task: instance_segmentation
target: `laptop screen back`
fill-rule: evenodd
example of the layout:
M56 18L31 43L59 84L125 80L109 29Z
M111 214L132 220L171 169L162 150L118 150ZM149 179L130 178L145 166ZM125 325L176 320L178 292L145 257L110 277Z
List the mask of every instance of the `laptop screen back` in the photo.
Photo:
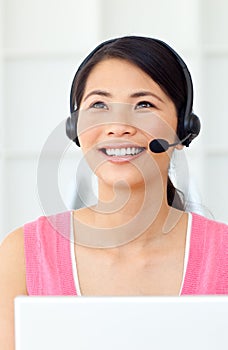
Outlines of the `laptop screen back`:
M223 296L201 297L192 297L16 297L15 302L15 320L16 350L76 350L115 350L120 349L139 350L165 350L169 349L182 350L211 349L228 349L228 297Z

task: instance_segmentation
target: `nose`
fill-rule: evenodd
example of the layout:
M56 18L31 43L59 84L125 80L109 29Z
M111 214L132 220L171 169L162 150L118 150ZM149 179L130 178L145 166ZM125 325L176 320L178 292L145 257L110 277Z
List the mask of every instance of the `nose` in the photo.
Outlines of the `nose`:
M127 124L120 123L116 122L117 123L112 123L107 125L105 131L106 135L111 136L118 136L118 137L126 135L133 135L136 133L136 129L134 126Z

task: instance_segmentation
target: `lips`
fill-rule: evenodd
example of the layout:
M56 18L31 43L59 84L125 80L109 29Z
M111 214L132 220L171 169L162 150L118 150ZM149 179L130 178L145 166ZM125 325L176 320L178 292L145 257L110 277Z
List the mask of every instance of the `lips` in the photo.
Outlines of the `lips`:
M108 156L118 157L121 156L121 157L128 156L134 156L144 151L146 149L143 147L126 147L116 148L110 147L108 148L101 148L100 150L105 154Z
M99 150L104 156L106 159L112 162L127 162L132 160L140 156L142 152L143 152L147 149L144 147L140 147L136 145L132 144L111 144L107 145L103 145Z

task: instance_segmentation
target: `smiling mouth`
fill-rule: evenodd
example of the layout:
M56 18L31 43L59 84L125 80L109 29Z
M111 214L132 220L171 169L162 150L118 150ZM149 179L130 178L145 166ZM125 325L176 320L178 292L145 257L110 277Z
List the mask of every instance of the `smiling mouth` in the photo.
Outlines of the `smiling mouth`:
M102 151L105 155L110 156L117 157L122 156L120 157L127 156L133 156L137 155L145 150L145 148L143 147L128 147L126 148L101 148L100 151Z

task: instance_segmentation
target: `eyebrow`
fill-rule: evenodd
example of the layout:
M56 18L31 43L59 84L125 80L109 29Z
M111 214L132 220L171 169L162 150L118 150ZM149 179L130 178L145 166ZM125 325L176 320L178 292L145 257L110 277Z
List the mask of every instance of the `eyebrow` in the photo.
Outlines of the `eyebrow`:
M136 92L130 95L130 97L134 98L146 96L150 96L154 97L159 100L159 101L164 103L164 101L157 95L149 91L138 91L140 92Z
M83 101L87 100L90 96L95 95L97 95L107 97L112 97L112 95L108 92L101 90L94 90L92 91L86 95L84 99L83 100Z
M160 101L160 102L164 103L164 101L157 95L149 91L145 91L143 90L131 94L130 97L131 98L135 98L147 96L150 96L154 97ZM106 91L100 90L94 90L87 94L83 100L84 101L86 101L90 96L97 95L107 97L112 97L112 94Z

